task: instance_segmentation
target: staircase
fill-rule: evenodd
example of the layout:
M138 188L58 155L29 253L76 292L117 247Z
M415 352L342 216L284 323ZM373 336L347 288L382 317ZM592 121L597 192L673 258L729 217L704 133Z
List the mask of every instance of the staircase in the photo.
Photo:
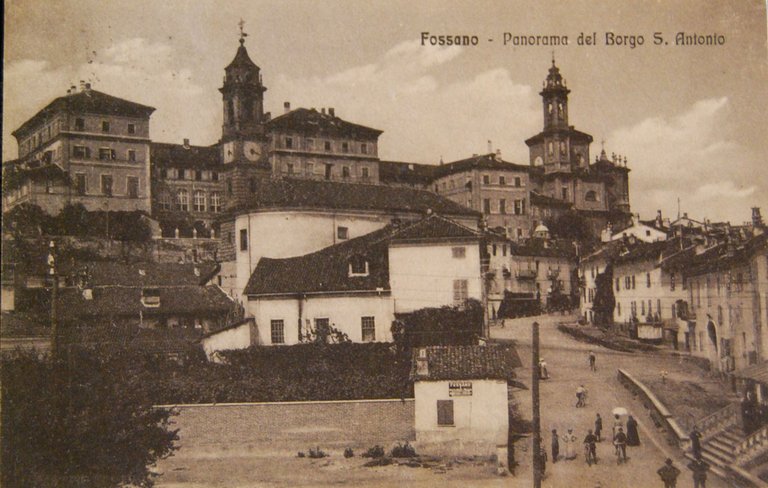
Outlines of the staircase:
M736 460L735 452L737 447L743 439L744 435L740 428L735 425L731 425L707 440L702 445L702 457L711 465L715 465L721 467L730 466L734 464Z

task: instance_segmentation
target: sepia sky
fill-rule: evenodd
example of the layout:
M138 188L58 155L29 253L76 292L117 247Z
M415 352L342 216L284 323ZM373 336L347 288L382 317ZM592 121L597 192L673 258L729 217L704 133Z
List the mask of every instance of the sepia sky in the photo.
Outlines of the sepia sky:
M594 136L592 160L604 138L606 151L625 155L629 160L632 210L649 219L659 209L674 218L679 197L683 211L699 219L746 221L756 204L768 219L768 57L766 45L766 13L764 0L696 1L400 1L203 1L5 0L3 161L16 157L16 143L10 132L78 80L91 81L95 89L158 108L150 120L153 141L180 143L185 136L198 145L215 144L221 132L221 86L224 68L232 59L238 45L238 21L244 18L248 52L261 69L266 87L266 110L279 115L286 100L294 107L333 107L343 119L385 130L380 140L380 158L436 164L442 157L446 162L485 152L489 139L507 161L528 164L526 139L542 129L542 113L539 92L551 61L551 46L503 46L503 35L568 35L569 45L555 48L556 61L570 88L570 124ZM419 42L422 33L478 35L479 45L469 47L428 47ZM674 46L676 32L725 35L723 46ZM644 37L643 46L604 46L605 32ZM577 46L579 33L597 33L598 46ZM653 46L653 32L661 32L668 45Z

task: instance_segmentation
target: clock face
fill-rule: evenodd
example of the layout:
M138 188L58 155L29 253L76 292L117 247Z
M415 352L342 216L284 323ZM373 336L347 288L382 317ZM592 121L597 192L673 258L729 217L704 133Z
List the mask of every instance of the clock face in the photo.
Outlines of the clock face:
M534 165L536 166L540 166L543 164L543 160L541 156L537 156L534 161Z
M261 155L261 145L255 142L249 141L244 143L244 150L245 156L248 160L253 161L258 160Z

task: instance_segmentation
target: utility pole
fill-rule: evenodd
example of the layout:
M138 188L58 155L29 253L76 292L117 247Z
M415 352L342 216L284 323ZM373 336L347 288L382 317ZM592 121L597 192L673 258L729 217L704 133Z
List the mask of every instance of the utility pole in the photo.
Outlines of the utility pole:
M58 358L59 347L57 311L58 281L58 276L56 268L55 255L55 244L52 239L49 243L48 265L49 269L48 271L52 281L51 306L50 312L51 328L51 344L52 358L55 364Z
M539 326L538 322L533 322L532 327L532 386L531 390L532 394L533 446L533 488L541 488L541 478L542 474L540 469L541 463L541 440L540 417L539 378Z

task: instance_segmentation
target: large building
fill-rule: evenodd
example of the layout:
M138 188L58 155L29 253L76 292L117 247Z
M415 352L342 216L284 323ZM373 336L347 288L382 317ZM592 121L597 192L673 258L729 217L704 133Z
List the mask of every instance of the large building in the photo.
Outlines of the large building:
M92 89L90 84L84 83L79 90L75 87L70 88L66 95L55 99L13 132L19 146L18 159L3 164L3 212L23 203L36 204L50 214L57 214L66 204L82 204L89 211L150 211L150 154L149 121L154 108L112 96Z

